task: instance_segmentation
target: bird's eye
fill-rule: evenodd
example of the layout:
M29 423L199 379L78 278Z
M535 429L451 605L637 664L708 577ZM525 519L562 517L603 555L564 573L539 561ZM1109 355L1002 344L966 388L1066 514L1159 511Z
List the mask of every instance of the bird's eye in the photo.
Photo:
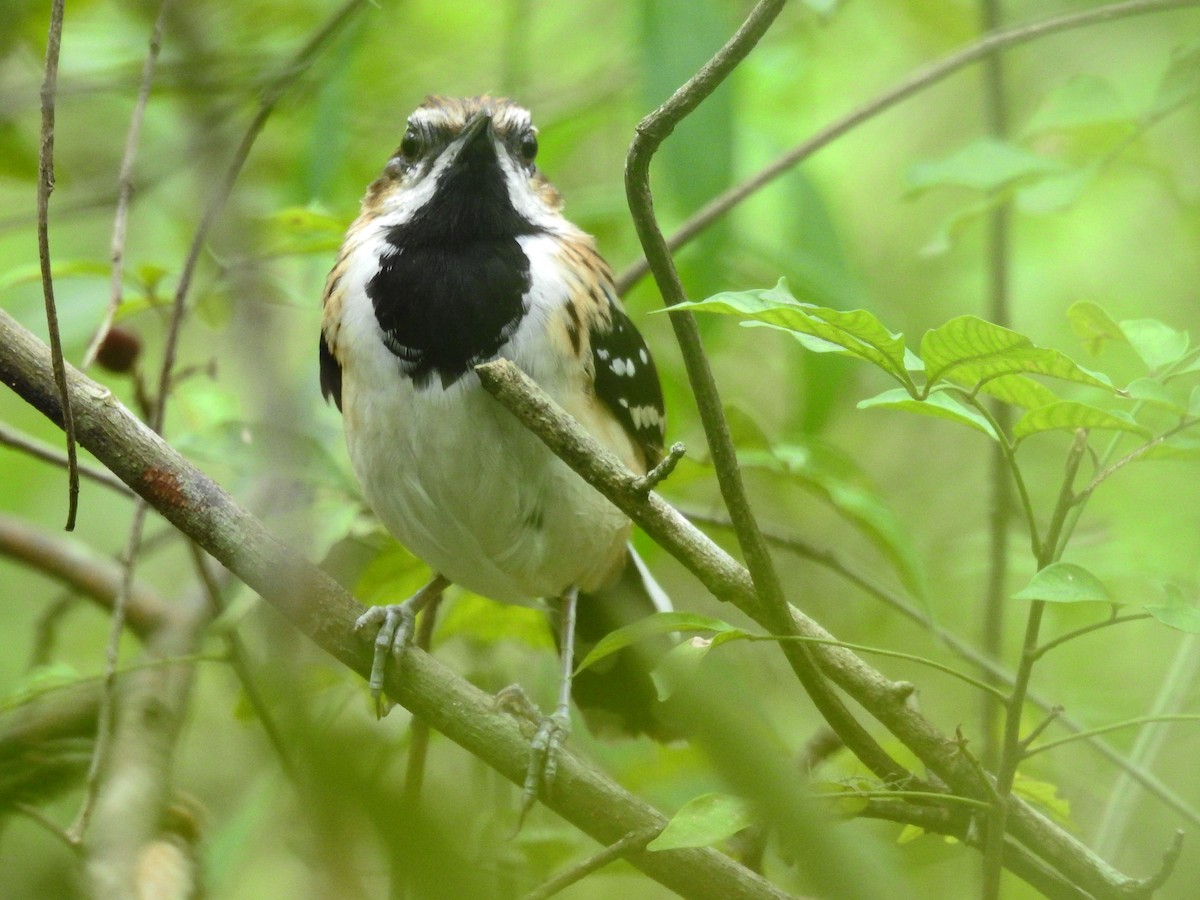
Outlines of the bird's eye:
M521 157L524 163L528 165L532 164L538 152L538 143L536 135L531 129L522 136L519 147Z
M423 149L423 143L420 137L411 127L405 134L399 148L404 161L411 164L419 158Z

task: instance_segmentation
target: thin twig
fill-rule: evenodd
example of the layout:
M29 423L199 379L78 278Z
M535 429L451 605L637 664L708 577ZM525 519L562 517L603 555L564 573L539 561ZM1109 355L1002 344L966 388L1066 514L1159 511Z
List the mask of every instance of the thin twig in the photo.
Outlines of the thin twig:
M1158 723L1187 722L1200 722L1200 714L1164 714L1139 717L1090 729L1045 743L1029 749L1025 754L1027 758L1073 742L1139 725Z
M1125 2L1058 16L997 32L918 70L895 87L876 97L827 126L749 178L716 197L681 224L666 241L670 251L679 249L744 200L826 146L885 111L963 68L1001 50L1061 32L1127 17L1161 12L1173 9L1200 5L1200 0L1130 0ZM644 257L628 266L615 280L618 293L623 296L651 270Z
M310 67L326 44L366 2L366 0L347 0L283 67L282 73L265 89L258 109L234 153L222 180L209 195L209 202L189 247L172 302L172 309L150 425L157 432L162 433L167 397L170 390L178 343L188 295L197 264L209 232L224 209L235 183L257 139L279 100Z
M635 850L639 850L656 837L658 830L650 830L630 833L552 878L525 896L525 900L547 900L601 868Z
M68 513L65 527L68 532L74 530L78 508L79 478L74 418L68 392L54 291L49 238L49 200L55 184L54 162L55 104L64 10L64 0L53 0L46 52L44 78L41 90L41 133L39 149L39 169L37 203L37 231L41 277L55 381L59 394L68 465Z
M25 816L40 826L46 831L60 841L75 854L79 853L80 845L63 829L37 807L24 803L14 803L11 808Z
M1009 463L1000 439L990 450L989 486L991 507L988 519L989 541L988 568L983 603L983 623L981 631L981 648L987 657L998 660L1003 658L1005 613L1008 598L1006 588L1009 563L1009 526L1013 511ZM986 242L987 286L987 315L991 322L1006 327L1011 325L1009 272L1011 248L1009 239L1012 208L1012 199L1005 196L988 214ZM1000 142L1007 138L1008 118L1003 55L994 52L983 59L983 106L989 134ZM984 696L981 703L982 761L987 768L995 768L999 760L999 725L1004 705L992 696ZM981 22L984 33L995 33L1001 24L1003 15L999 0L981 0ZM992 402L994 425L1000 435L1009 435L1013 409L999 399Z
M954 653L976 665L1000 683L1011 686L1015 676L999 663L985 657L972 645L932 619L929 615L903 596L847 563L831 551L816 547L792 535L765 526L764 535L773 545L806 558L833 571L928 631ZM1145 767L1121 753L1108 743L1092 735L1087 743L1116 767L1192 825L1200 827L1200 812L1188 804ZM693 522L731 529L728 518L684 508L682 512ZM1030 690L1027 694L1027 701L1048 713L1054 708L1054 703ZM1060 725L1073 732L1082 732L1086 726L1064 713L1059 718ZM1061 640L1057 639L1039 649L1039 654ZM1118 617L1121 622L1127 617Z
M133 191L133 171L145 110L147 106L156 63L160 52L165 23L172 0L162 0L152 32L143 66L139 91L132 114L124 152L118 175L118 190L110 253L112 267L109 302L97 331L86 351L80 368L86 371L92 363L111 328L122 297L125 242L129 207Z
M1051 650L1067 642L1102 629L1128 622L1153 618L1149 613L1135 613L1122 616L1112 616L1106 620L1078 628L1063 634L1039 646L1034 652L1034 658L1039 659Z
M140 547L145 520L150 506L140 498L134 509L133 519L122 560L123 574L118 592L114 598L105 657L104 681L95 742L85 784L84 797L75 819L68 831L73 840L81 841L87 830L100 788L100 773L113 734L116 711L116 692L120 642L125 626L127 608L134 584L135 563Z
M69 459L65 454L10 428L5 423L0 423L0 444L16 449L41 460L66 469L69 465ZM134 497L133 492L123 483L109 472L82 462L78 467L80 475L128 497Z
M235 628L231 627L224 630L222 635L228 652L230 664L256 717L261 725L285 775L294 786L300 783L298 771L287 744L282 735L250 669L248 654L243 641ZM194 541L188 541L187 545L210 609L210 618L215 619L226 609L221 585L208 567L205 553Z
M650 164L655 154L677 125L714 91L761 39L784 5L784 0L760 0L736 34L690 79L663 104L639 123L627 156L625 173L627 200L637 233L665 306L671 308L686 300L685 291L655 215L650 180ZM780 634L791 633L794 627L782 584L747 495L718 390L694 317L688 312L675 310L670 316L702 422L719 486L769 629ZM865 765L886 781L902 782L912 777L862 726L826 681L806 645L780 644L795 674L821 714Z
M995 787L997 798L988 821L987 833L985 837L982 894L984 900L998 900L1003 862L1003 850L1014 781L1018 767L1024 755L1020 737L1021 719L1032 674L1046 602L1039 599L1032 602L1028 614L1022 651L1012 691L1006 706L1003 737ZM1088 430L1078 429L1064 465L1064 473L1057 502L1045 535L1037 562L1039 571L1055 562L1061 532L1072 504L1075 479L1088 447Z

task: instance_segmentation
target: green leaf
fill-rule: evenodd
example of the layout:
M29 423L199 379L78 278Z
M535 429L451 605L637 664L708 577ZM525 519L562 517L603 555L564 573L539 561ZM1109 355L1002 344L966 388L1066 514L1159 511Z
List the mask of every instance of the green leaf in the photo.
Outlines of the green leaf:
M543 609L510 604L503 604L464 590L451 603L439 620L436 635L442 641L459 635L478 645L489 646L509 641L533 648L551 650L556 646ZM399 602L413 592L393 594L392 598L383 602ZM418 586L428 579L428 570L423 566L419 569L420 579Z
M1048 812L1049 816L1065 827L1074 828L1074 824L1071 819L1070 801L1058 795L1058 787L1052 783L1035 780L1018 772L1014 778L1013 793Z
M1025 588L1012 595L1014 600L1037 600L1054 603L1113 602L1109 593L1101 581L1088 570L1075 564L1058 562L1045 567L1036 573Z
M939 161L919 163L911 168L908 175L910 194L918 194L935 187L948 186L964 187L981 191L996 191L1023 181L1063 171L1065 167L1057 161L1028 151L1012 144L990 138L980 138Z
M1163 605L1148 605L1144 607L1155 619L1171 628L1191 634L1200 634L1200 608L1186 600L1180 588L1173 584L1166 584L1167 601Z
M911 842L922 836L926 833L922 827L912 824L906 824L897 837L897 845L903 845Z
M967 407L947 392L937 391L930 394L923 400L914 399L905 389L896 388L858 402L859 409L880 408L896 409L955 421L975 429L995 440L997 436L990 422L980 413Z
M1174 435L1166 440L1153 446L1139 457L1140 460L1172 460L1183 461L1200 460L1200 437L1189 434L1184 433Z
M1079 428L1122 431L1149 438L1151 431L1137 422L1127 412L1107 410L1074 401L1057 401L1049 405L1028 411L1014 426L1013 435L1017 441L1036 433L1055 430L1073 431Z
M686 803L673 817L661 833L646 846L648 850L659 851L710 846L735 834L754 823L751 806L741 798L715 792L696 797Z
M90 260L65 260L51 262L51 273L54 280L76 277L100 277L107 278L111 276L111 266L107 263ZM39 282L41 278L40 264L33 264L16 267L0 276L0 291L21 284Z
M1120 327L1127 340L1152 373L1161 370L1180 360L1186 354L1190 341L1188 333L1174 329L1157 320L1152 319L1122 320Z
M1125 388L1125 392L1131 399L1154 405L1173 412L1182 414L1186 411L1185 407L1172 396L1162 383L1151 378L1143 377L1130 382Z
M980 388L980 392L1012 405L1026 409L1030 409L1051 404L1059 399L1055 392L1043 384L1025 375L1012 374L1000 376L984 383Z
M675 632L704 631L715 632L740 631L721 619L686 612L658 612L611 632L601 639L577 666L576 673L633 644L651 637Z
M1158 86L1154 106L1156 111L1168 111L1178 104L1200 96L1200 41L1194 41L1176 48L1172 52L1170 62Z
M1121 328L1102 307L1092 301L1080 301L1073 304L1067 311L1067 317L1075 334L1082 340L1087 350L1094 355L1098 354L1107 343L1114 342L1127 343L1127 338Z
M1033 215L1046 215L1059 212L1072 206L1101 173L1102 167L1100 163L1094 162L1059 174L1048 176L1018 191L1016 201L1017 207L1021 212Z
M696 671L710 650L733 640L749 640L755 637L752 633L736 629L716 633L711 639L696 635L673 646L654 667L650 674L660 701L667 701L679 687L690 683Z
M897 570L906 586L919 596L924 596L924 582L920 556L912 545L909 530L873 488L865 476L852 460L814 441L807 445L791 444L776 445L768 450L739 452L738 461L744 468L765 470L786 477L820 496L840 515L864 533Z
M903 382L907 382L903 336L890 333L873 314L864 310L843 311L799 302L792 296L786 279L781 278L773 289L739 292L723 292L701 301L678 304L673 308L730 315L789 332L809 348L818 352L841 352L872 362Z
M1048 132L1117 125L1130 129L1134 127L1134 118L1131 111L1110 82L1095 75L1081 74L1070 78L1047 95L1024 129L1024 135L1030 136Z
M1028 337L973 316L962 316L951 320L940 327L927 332L922 340L920 354L925 362L929 385L948 378L973 387L1002 375L1018 373L1043 375L1112 390L1111 382L1103 375L1085 370L1057 350L1036 347Z

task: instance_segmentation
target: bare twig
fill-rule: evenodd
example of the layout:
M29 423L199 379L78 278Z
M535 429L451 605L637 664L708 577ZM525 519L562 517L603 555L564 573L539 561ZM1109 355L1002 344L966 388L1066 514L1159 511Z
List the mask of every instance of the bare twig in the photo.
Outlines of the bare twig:
M551 879L526 895L525 900L546 900L633 850L642 848L658 834L657 830L656 831L632 832L628 834Z
M749 178L716 197L681 224L667 240L667 247L673 251L688 243L731 209L790 169L841 137L885 111L963 68L1002 50L1057 33L1131 16L1157 13L1173 9L1200 5L1200 0L1131 0L1124 2L1062 15L997 32L918 70L898 85L864 104L821 130ZM624 295L651 270L647 260L641 259L627 267L616 279L618 293Z
M35 568L111 611L121 588L123 568L107 558L92 555L76 542L48 534L15 517L0 514L0 554ZM157 594L137 582L130 592L126 620L133 633L144 641L169 615L169 607Z
M74 530L78 507L79 479L74 421L66 383L65 370L54 292L48 227L49 201L55 183L54 164L55 102L65 0L53 0L46 52L44 78L41 90L41 127L37 205L37 229L40 267L49 338L54 368L55 381L59 394L68 465L68 513L65 528L69 531Z
M161 434L165 417L165 406L171 383L179 337L186 306L186 301L199 257L212 227L221 214L244 165L257 139L279 100L311 66L329 41L367 1L365 0L346 0L290 59L278 77L264 90L259 107L234 153L219 185L210 193L208 205L194 235L182 268L172 303L172 310L150 425Z
M67 468L70 460L65 454L20 433L0 422L0 444L10 447L57 466ZM78 468L80 475L128 497L134 496L132 491L118 479L105 470L81 462Z
M84 356L80 367L85 370L90 367L111 328L122 297L125 241L129 206L133 191L133 166L136 158L141 128L159 53L166 19L172 0L162 0L151 35L141 77L140 87L131 118L118 178L118 190L110 254L112 266L109 301L101 322Z
M257 719L261 725L286 777L295 785L300 783L297 769L287 743L280 732L269 707L250 668L249 657L245 645L235 628L228 628L223 634L231 666ZM189 541L188 546L196 572L206 597L211 619L219 616L226 608L220 583L208 567L204 551L194 542Z
M1008 458L1001 442L995 442L990 451L989 487L991 507L988 519L989 539L988 569L983 604L981 645L985 656L995 660L1003 659L1005 613L1008 598L1006 589L1009 559L1009 526L1014 510ZM986 232L987 306L989 320L1006 328L1011 325L1009 265L1012 248L1009 241L1012 201L1006 196L989 212ZM1008 118L1003 57L994 52L983 59L983 105L989 134L997 140L1007 139ZM981 698L982 761L986 767L995 768L1000 757L1000 723L1004 705L991 695ZM985 33L995 33L1003 21L1000 0L981 0L981 25ZM1012 407L996 399L991 403L994 426L999 434L1008 435L1011 429Z
M86 833L100 788L100 774L113 732L116 709L117 674L121 637L124 630L127 611L134 585L135 563L140 547L146 517L149 511L149 505L140 498L135 505L133 519L122 560L123 575L113 603L108 641L106 647L104 684L96 739L84 789L84 797L75 819L68 831L74 840L80 841Z

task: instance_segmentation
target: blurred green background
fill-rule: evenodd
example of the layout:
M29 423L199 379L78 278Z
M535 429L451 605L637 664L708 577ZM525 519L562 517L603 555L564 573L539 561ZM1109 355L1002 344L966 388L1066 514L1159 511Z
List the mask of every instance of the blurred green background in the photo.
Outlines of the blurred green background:
M625 204L622 162L635 125L723 43L750 5L709 0L393 2L367 3L284 95L265 127L200 257L166 429L169 440L372 603L404 597L425 573L363 514L343 451L339 418L318 396L315 352L322 281L362 192L402 137L406 117L426 94L507 94L529 107L540 130L540 165L618 272L640 256ZM1070 304L1092 300L1118 319L1154 318L1196 333L1200 282L1200 11L1185 9L1067 31L1014 49L1003 57L1011 139L1002 151L987 147L980 69L972 66L865 123L738 207L677 257L690 298L772 285L784 275L800 299L840 309L867 308L914 347L924 331L962 313L989 317L984 218L989 202L1011 199L1012 327L1123 384L1145 373L1127 346L1089 356L1066 319ZM987 564L990 442L949 422L854 406L889 385L882 374L721 317L700 317L708 351L739 436L810 454L824 474L796 479L752 470L747 477L762 520L840 555L977 645ZM305 774L303 790L288 781L227 666L201 664L175 781L200 809L207 886L213 898L387 896L387 844L408 834L394 817L409 734L403 709L376 724L362 684L295 635L268 607L232 590L233 615L274 713ZM925 64L978 38L981 6L969 0L812 0L790 4L756 51L666 144L653 165L657 210L668 232L707 200ZM169 304L188 245L265 90L336 7L330 2L176 3L168 24L136 164L120 324L142 340L141 372L152 381L158 369ZM107 303L109 246L118 171L156 5L69 2L62 46L50 236L66 358L77 365ZM1100 575L1121 603L1160 603L1167 582L1195 601L1200 543L1200 483L1193 460L1132 465L1098 491L1067 556ZM433 736L426 794L455 849L429 858L431 872L467 866L498 896L519 896L593 845L543 808L512 838L515 789L449 742ZM41 70L48 16L44 3L5 0L0 38L0 303L30 329L45 334L34 231ZM1197 712L1194 638L1141 620L1064 645L1036 668L1033 688L1091 727L1147 714L1167 685L1179 693L1169 712ZM1142 791L1115 794L1120 772L1083 743L1032 758L1024 774L1052 786L1069 828L1129 875L1151 873L1176 827L1189 831L1183 861L1161 897L1193 897L1200 874L1200 830ZM489 691L519 679L547 707L555 676L549 635L537 615L459 596L447 608L434 641L439 657ZM926 656L968 670L940 641L826 568L780 553L790 598L842 639ZM894 877L897 896L963 897L976 893L979 854L930 835L898 845L899 824L853 821L836 825L838 839ZM664 493L691 511L718 513L719 501L672 331L649 279L629 293L626 304L654 350L667 390L670 433L691 451ZM579 722L571 744L664 812L728 783L697 749L592 738ZM708 661L767 722L782 754L796 754L821 724L771 645L736 643ZM27 687L36 633L61 589L17 563L0 560L0 692L10 713ZM13 898L74 896L68 851L26 818L9 815L0 834L0 895ZM0 508L48 531L62 527L67 489L62 472L0 447ZM887 675L917 683L921 708L949 734L960 724L977 747L980 717L977 691L915 664L875 658ZM65 680L102 671L108 618L82 603L57 620L51 657ZM1176 723L1143 763L1188 804L1200 807L1200 727ZM85 481L76 541L110 557L124 547L132 505ZM138 576L168 598L195 589L186 549L152 516ZM1044 518L1055 498L1068 435L1031 438L1020 455L1035 507ZM639 543L679 608L741 620L646 540ZM667 896L629 866L614 864L563 896ZM0 392L0 422L58 444L57 431L11 393ZM885 530L874 540L821 493L840 484ZM811 890L815 878L769 850L765 873L789 891ZM1011 24L1099 4L1004 2ZM1007 584L1015 592L1035 569L1016 521ZM1051 608L1048 636L1103 617L1103 608ZM832 782L864 774L844 752L825 763L815 777ZM1027 605L1012 601L1004 662L1013 667ZM71 788L42 807L55 821L69 822L80 795ZM131 378L92 370L132 406ZM1109 736L1129 753L1138 729ZM1005 896L1033 895L1013 879Z

